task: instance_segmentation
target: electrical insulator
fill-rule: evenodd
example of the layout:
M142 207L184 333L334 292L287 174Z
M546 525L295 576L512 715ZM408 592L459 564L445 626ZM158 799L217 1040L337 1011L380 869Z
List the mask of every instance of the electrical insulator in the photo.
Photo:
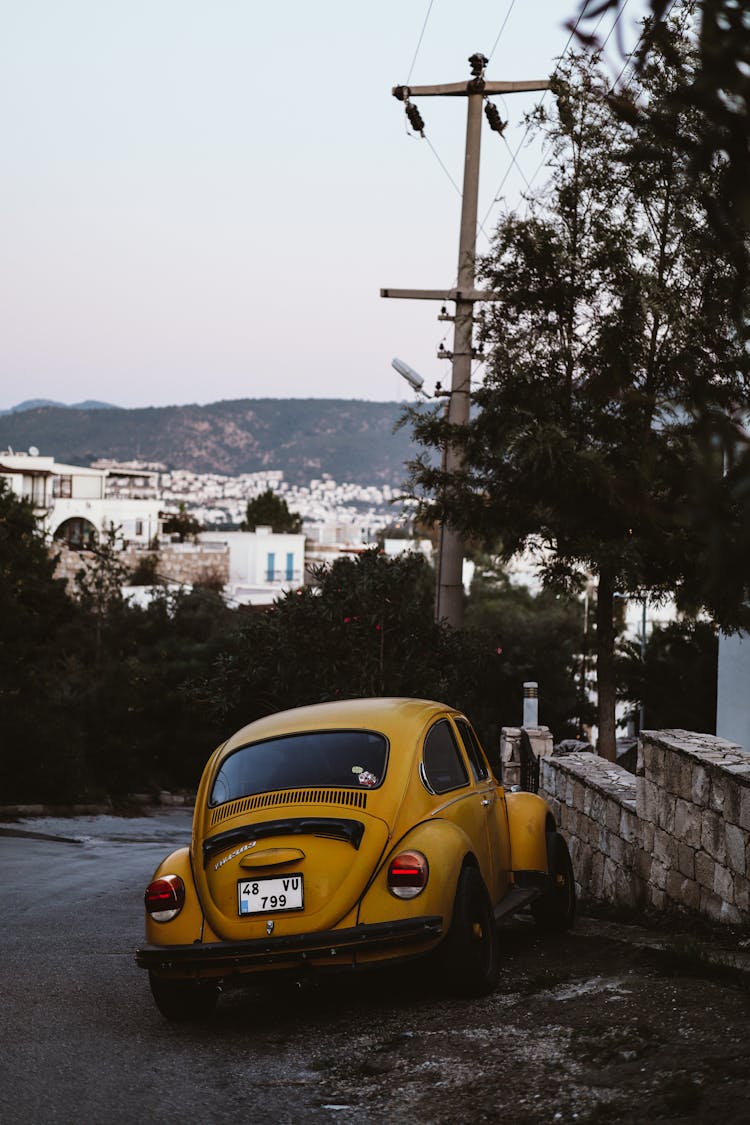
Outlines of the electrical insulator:
M485 114L491 129L502 135L507 125L507 121L502 121L497 106L488 100L485 104Z
M471 68L471 72L474 77L483 77L484 68L488 65L489 60L482 53L476 53L468 58Z
M424 122L416 105L408 101L405 106L405 111L410 124L413 130L423 135L424 126Z

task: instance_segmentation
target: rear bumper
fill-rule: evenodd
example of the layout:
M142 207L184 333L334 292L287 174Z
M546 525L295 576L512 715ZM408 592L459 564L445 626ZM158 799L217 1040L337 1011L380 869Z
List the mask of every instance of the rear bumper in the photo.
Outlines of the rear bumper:
M428 942L442 935L442 918L438 916L425 916L411 919L357 926L345 929L258 939L241 942L221 942L166 946L145 945L136 951L135 959L139 967L167 974L184 975L216 974L220 971L228 975L276 966L303 965L309 962L334 964L339 960L355 963L357 952L393 954L394 958L406 954L409 946Z

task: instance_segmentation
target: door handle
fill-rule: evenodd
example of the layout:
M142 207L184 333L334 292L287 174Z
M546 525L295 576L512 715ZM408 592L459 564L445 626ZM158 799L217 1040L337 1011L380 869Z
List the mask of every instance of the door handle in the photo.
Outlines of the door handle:
M488 798L486 798L481 801L482 806L486 807L492 804L492 800Z

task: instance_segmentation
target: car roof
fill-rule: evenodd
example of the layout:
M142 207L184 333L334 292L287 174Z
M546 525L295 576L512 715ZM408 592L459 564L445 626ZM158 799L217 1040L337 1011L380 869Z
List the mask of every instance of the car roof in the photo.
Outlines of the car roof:
M392 742L398 737L416 737L432 718L442 714L456 713L454 708L436 701L396 697L350 699L307 706L274 713L242 727L222 747L220 760L236 749L251 742L310 730L341 729L365 729L382 733Z

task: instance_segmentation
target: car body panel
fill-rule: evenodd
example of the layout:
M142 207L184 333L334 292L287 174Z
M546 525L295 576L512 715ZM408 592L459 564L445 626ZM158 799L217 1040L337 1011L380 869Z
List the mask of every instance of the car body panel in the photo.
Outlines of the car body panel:
M191 846L170 855L155 874L179 874L186 887L186 905L172 922L157 923L147 916L147 945L137 953L138 964L164 976L216 976L310 965L324 967L371 964L420 954L436 946L450 928L460 871L467 863L477 868L496 912L514 889L514 874L523 869L546 873L545 832L552 817L545 802L532 794L506 794L484 762L477 738L462 713L435 701L380 698L314 705L268 716L240 729L214 752L206 766L197 792ZM307 732L316 732L325 742L342 743L337 732L364 732L388 743L383 776L368 774L366 787L359 784L358 766L352 768L353 778L336 785L309 784L265 791L232 790L225 778L242 774L244 760L231 755L248 753L252 765L257 746L273 758L273 741L304 749ZM238 900L239 881L301 875L305 893L302 908L240 915ZM406 849L423 853L430 869L426 886L412 898L397 897L387 884L390 861ZM219 788L212 789L221 770Z
M507 794L506 803L509 827L509 838L511 845L511 864L513 872L522 871L547 872L546 831L554 828L554 821L548 806L544 800L536 794L522 791Z

